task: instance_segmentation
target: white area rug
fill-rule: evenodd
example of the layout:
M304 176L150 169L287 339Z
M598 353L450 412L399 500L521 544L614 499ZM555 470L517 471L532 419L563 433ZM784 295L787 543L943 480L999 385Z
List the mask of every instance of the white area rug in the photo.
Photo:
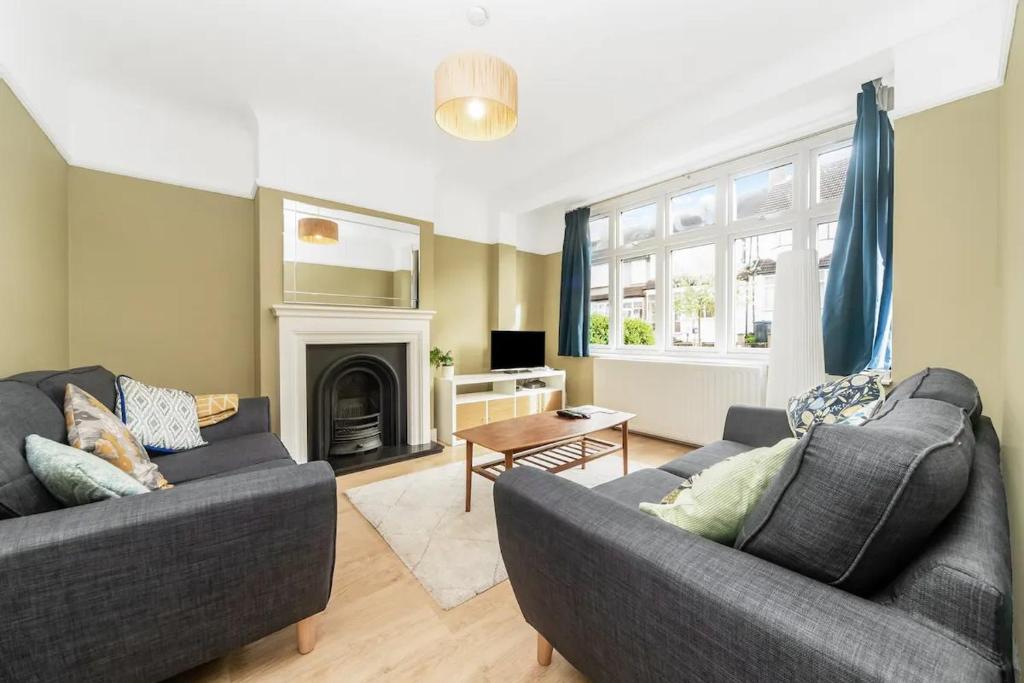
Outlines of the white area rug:
M493 483L479 475L473 474L472 512L464 512L465 466L462 462L446 465L377 482L348 490L346 494L352 503L376 529L440 606L445 609L451 609L506 579L507 575L499 550L492 493ZM574 468L558 475L590 487L622 476L622 462L619 456L611 455L589 463L585 470ZM477 457L480 462L495 458L492 452ZM630 471L642 468L631 463Z

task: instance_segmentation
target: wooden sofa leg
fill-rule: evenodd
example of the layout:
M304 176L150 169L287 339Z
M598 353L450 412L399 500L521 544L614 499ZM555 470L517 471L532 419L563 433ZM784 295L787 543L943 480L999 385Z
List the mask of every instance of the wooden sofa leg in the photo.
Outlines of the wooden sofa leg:
M545 667L550 665L552 660L553 647L538 631L537 638L537 658L538 664Z
M304 655L309 653L315 648L317 637L317 623L318 615L313 615L302 620L296 623L297 639L297 648L299 653Z

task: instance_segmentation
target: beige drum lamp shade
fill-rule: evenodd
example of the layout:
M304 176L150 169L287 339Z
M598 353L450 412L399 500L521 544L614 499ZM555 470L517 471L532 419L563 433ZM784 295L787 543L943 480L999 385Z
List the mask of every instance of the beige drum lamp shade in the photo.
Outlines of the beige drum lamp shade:
M321 244L332 244L338 242L339 227L337 223L328 219L312 217L304 217L299 220L297 226L299 239L308 243Z
M514 130L518 121L518 80L515 70L501 59L481 53L467 53L450 56L438 66L435 73L435 120L440 128L453 136L472 141L487 141L502 138Z

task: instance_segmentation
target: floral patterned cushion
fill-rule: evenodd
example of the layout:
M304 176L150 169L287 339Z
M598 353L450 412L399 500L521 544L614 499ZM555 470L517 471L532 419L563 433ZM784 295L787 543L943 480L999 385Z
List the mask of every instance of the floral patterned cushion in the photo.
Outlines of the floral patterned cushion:
M105 406L88 392L72 384L66 384L64 411L69 444L74 447L91 453L105 460L131 476L149 489L167 488L171 486L151 461L145 448L126 426Z
M824 383L790 399L787 410L790 426L796 436L801 437L814 424L843 424L854 425L861 424L874 415L884 402L885 395L880 376L872 373L859 373L833 381Z

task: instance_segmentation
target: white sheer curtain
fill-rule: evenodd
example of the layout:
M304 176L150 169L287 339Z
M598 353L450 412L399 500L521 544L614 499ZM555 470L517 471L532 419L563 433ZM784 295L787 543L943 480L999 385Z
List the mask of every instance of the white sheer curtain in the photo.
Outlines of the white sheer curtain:
M817 251L802 248L780 253L776 267L775 304L765 404L770 407L785 407L790 397L825 381L822 326Z

